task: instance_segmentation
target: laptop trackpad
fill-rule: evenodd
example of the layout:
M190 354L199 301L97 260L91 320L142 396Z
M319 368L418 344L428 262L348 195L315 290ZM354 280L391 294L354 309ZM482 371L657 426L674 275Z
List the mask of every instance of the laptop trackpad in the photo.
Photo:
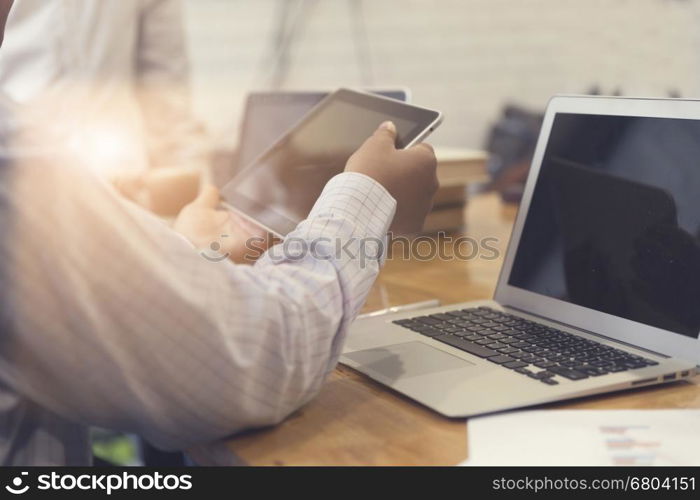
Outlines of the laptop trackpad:
M393 380L466 368L475 365L470 362L417 341L414 341L348 353L343 356L361 365L365 369L376 373L386 378Z

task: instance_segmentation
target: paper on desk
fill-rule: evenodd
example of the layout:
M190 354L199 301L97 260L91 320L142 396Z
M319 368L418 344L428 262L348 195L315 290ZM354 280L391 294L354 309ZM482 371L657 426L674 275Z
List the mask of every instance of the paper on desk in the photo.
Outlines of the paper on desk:
M700 410L545 410L517 412L468 420L468 441L469 459L459 465L505 465L558 466L579 465L586 466L609 465L680 465L685 466L700 465Z

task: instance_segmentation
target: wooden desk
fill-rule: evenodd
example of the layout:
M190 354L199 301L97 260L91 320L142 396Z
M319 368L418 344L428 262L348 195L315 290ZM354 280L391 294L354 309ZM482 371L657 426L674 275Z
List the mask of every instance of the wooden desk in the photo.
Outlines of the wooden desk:
M374 382L350 368L339 366L329 379L321 393L314 401L276 428L256 432L231 440L228 445L244 462L255 465L453 465L468 457L465 420L449 420ZM390 260L380 275L364 309L370 311L395 305L436 298L446 304L492 297L515 213L515 207L503 207L498 198L492 195L481 195L471 200L468 209L468 231L464 234L474 238L494 237L499 239L500 258L493 260L476 259L465 261L435 259L427 262ZM696 377L693 382L679 382L670 387L641 389L547 406L553 408L618 409L625 408L700 408L700 378Z

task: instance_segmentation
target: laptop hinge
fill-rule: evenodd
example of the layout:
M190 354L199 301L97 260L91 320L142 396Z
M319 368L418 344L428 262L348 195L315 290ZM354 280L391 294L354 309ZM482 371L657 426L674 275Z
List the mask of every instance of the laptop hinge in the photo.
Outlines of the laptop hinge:
M509 309L521 313L564 326L568 328L605 339L613 342L622 345L638 350L642 351L665 358L670 359L671 356L643 347L616 339L603 334L578 327L534 313L512 306L502 305L505 309Z

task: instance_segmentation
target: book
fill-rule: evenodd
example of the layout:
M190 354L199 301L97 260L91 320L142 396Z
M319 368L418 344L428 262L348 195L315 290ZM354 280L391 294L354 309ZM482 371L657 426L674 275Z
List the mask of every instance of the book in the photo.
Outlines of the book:
M455 185L453 186L440 186L434 198L433 203L434 208L451 205L466 204L468 198L467 185Z
M488 157L487 153L483 151L460 148L446 147L436 147L435 150L437 161L437 174L440 185L444 187L453 186L464 186L469 184L486 182L490 181L486 165Z
M434 207L427 216L424 223L422 231L423 234L429 234L441 231L447 232L461 229L465 226L466 220L466 204L458 204L439 207Z

